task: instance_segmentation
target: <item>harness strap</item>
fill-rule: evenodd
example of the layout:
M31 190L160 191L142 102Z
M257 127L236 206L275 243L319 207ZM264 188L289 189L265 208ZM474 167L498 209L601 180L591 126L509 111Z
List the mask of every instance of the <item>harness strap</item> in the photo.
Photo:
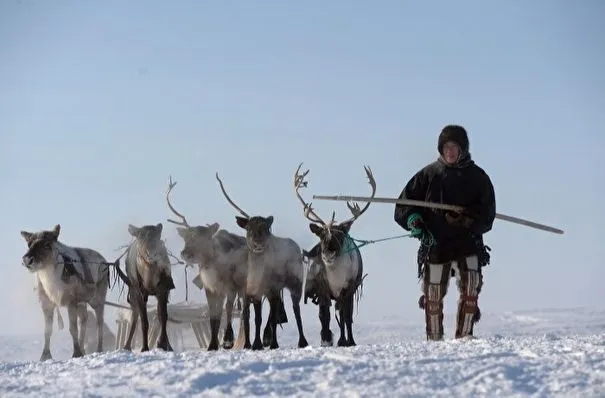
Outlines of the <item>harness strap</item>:
M84 257L82 251L76 248L74 249L79 258L79 262L81 265L84 276L84 280L88 283L94 283L94 280L89 265L84 261Z

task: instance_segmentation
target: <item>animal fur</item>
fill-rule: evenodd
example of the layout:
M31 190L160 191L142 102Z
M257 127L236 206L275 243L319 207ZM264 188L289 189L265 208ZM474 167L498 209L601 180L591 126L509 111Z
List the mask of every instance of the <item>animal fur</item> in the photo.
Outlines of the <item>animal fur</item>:
M327 222L321 219L299 193L300 188L305 187L309 184L304 180L309 170L299 174L302 162L296 170L294 180L295 192L304 209L305 216L310 222L309 227L311 232L319 238L319 243L309 252L305 252L305 256L312 260L311 266L313 270L312 279L308 280L305 297L314 296L314 300L319 306L319 316L322 327L320 334L322 345L333 346L333 336L329 326L330 322L330 307L332 299L336 302L335 308L340 314L340 321L337 317L340 330L340 337L338 341L338 346L356 346L352 330L354 299L360 297L359 289L361 288L363 279L363 263L361 254L357 246L349 235L350 230L353 224L370 206L370 201L361 209L356 205L346 203L353 216L349 219L340 223L335 223L335 212L333 212L331 221ZM366 166L365 170L372 190L371 198L376 194L376 184L370 168Z
M274 349L279 347L277 340L277 329L278 319L283 303L280 292L285 288L290 291L293 308L299 334L298 347L302 348L308 345L304 334L300 309L300 302L303 293L304 275L304 268L301 248L294 240L273 235L271 229L274 220L273 216L264 217L258 216L251 217L237 206L229 197L217 173L216 177L219 182L222 192L231 205L235 207L244 217L236 216L237 225L246 231L247 262L248 266L244 304L242 314L244 333L244 347L259 350L263 349L260 333L262 318L262 300L264 296L268 299L270 308L268 319L270 326L269 347ZM250 345L250 304L254 304L255 318L255 334L254 343Z
M97 352L101 352L103 348L103 329L105 300L109 284L109 269L110 265L102 255L96 251L88 248L73 247L62 243L58 240L60 233L60 226L58 223L53 230L45 230L37 232L20 231L28 246L26 254L22 257L23 265L31 272L36 274L38 296L45 319L45 342L40 360L51 359L50 340L52 333L54 313L57 307L68 307L69 329L73 342L73 357L80 357L84 355L84 344L86 340L87 303L94 309L97 322ZM78 317L81 323L78 328Z
M184 241L184 247L181 253L181 257L187 264L199 264L199 279L205 291L210 313L211 337L207 350L217 350L219 346L218 333L222 316L223 304L226 298L226 310L227 322L223 338L223 348L228 349L232 348L234 344L234 335L232 325L232 317L235 300L238 293L242 296L245 288L247 268L245 246L245 239L220 228L218 222L208 226L182 227L177 228L178 233Z
M120 268L116 266L118 272L122 280L128 287L128 302L131 307L131 316L130 327L124 349L132 351L132 341L139 317L141 321L142 345L141 351L149 351L148 337L149 325L147 309L147 302L150 295L155 296L157 300L157 311L161 329L157 344L157 347L166 351L173 351L169 342L166 328L167 322L167 308L170 290L175 288L171 273L171 267L167 250L161 237L163 227L161 223L154 225L145 225L141 227L129 225L128 230L134 241L128 246L125 263L126 273L122 272Z
M211 338L207 350L217 350L219 346L218 336L224 303L226 298L225 307L227 322L223 337L223 349L243 348L243 323L240 316L240 344L234 344L232 321L233 309L237 295L243 298L246 286L247 264L246 238L221 229L218 223L205 226L191 226L185 217L174 208L170 200L170 194L177 183L170 180L166 196L166 201L169 208L181 221L169 220L167 221L177 225L177 232L184 242L184 246L181 252L181 258L188 264L199 264L199 274L193 281L200 289L204 289L210 311ZM265 328L265 335L268 335L269 321Z

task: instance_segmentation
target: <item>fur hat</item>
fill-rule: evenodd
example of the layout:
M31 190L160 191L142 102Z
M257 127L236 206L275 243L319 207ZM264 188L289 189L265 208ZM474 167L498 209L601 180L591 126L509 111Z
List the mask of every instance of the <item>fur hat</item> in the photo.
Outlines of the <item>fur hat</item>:
M439 136L438 143L438 150L441 155L442 153L444 144L448 141L453 141L457 143L460 147L463 154L469 152L469 141L467 133L463 126L455 125L446 125L442 130Z

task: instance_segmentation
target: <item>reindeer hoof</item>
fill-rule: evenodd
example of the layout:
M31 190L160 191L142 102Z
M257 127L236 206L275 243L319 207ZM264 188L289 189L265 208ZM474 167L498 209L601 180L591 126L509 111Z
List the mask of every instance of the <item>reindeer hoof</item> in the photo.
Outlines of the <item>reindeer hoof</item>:
M262 350L265 348L260 340L255 340L255 341L252 346L252 350Z
M146 346L141 348L141 352L145 352L149 351L149 348L150 347Z
M44 350L40 358L40 361L52 360L52 356L49 350L48 351Z
M304 348L308 346L308 343L305 337L303 336L299 337L298 348Z
M278 349L279 347L278 343L277 342L276 340L275 342L270 344L269 348L272 349Z
M321 333L320 331L321 345L322 347L333 346L333 335L331 330L329 329L322 329Z
M342 338L340 338L337 343L337 346L340 347L344 347L348 346L348 343L346 339Z
M219 346L217 341L214 341L209 344L207 348L207 351L215 351L219 349Z
M234 342L229 340L224 340L222 346L224 349L228 350L233 348L234 344Z
M173 351L172 348L167 340L163 341L158 342L157 347L158 348L168 352L171 351Z
M351 338L348 342L347 346L351 347L356 346L356 342L352 339Z
M81 350L77 349L79 350L74 350L72 357L73 358L77 358L82 357L84 356Z
M246 342L245 343L243 347L245 349L251 349L252 347L251 343L248 341Z

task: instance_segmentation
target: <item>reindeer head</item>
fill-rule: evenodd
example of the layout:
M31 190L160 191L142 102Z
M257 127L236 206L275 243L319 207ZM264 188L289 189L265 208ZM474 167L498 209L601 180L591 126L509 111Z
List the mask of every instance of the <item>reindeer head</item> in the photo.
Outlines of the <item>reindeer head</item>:
M192 226L187 222L186 218L173 207L170 201L170 194L177 182L173 182L170 176L169 187L166 194L166 199L168 206L173 213L181 219L181 221L177 221L169 219L167 221L177 225L177 232L184 242L184 247L181 253L181 258L188 264L201 263L201 257L207 253L212 253L213 247L212 237L219 231L220 226L218 223L210 224L206 226Z
M177 232L184 242L184 247L181 252L181 258L188 264L201 263L201 255L212 252L213 248L213 237L218 231L220 227L218 223L215 223L207 226L177 227Z
M159 269L166 269L170 270L170 261L168 255L167 249L162 239L163 224L159 223L155 225L145 225L141 227L137 227L130 224L128 226L128 231L135 239L138 254L142 260L150 266Z
M45 230L33 233L25 231L20 232L27 244L28 248L27 252L23 255L22 260L23 265L31 272L35 272L44 267L55 262L58 254L57 243L60 232L60 226L58 223L53 230Z
M324 263L328 266L332 265L339 256L344 253L344 250L349 246L347 241L349 232L355 220L369 208L371 202L368 202L362 210L357 203L353 205L347 202L347 206L353 215L353 217L340 223L335 223L335 212L333 212L331 221L327 223L322 220L315 212L312 208L311 203L307 203L302 197L299 192L300 188L307 187L308 182L304 180L309 171L300 174L301 163L296 170L294 180L295 191L298 198L303 205L305 217L312 222L309 226L312 233L320 238L321 257ZM372 191L371 197L374 198L376 191L376 183L370 168L366 166L364 168L370 184Z
M236 216L236 222L238 226L246 231L246 239L247 245L250 251L257 254L262 253L267 246L271 236L272 236L271 229L274 219L271 215L267 217L257 216L251 217L232 201L224 188L223 183L216 172L216 177L220 185L222 192L227 200L243 217L239 216Z

